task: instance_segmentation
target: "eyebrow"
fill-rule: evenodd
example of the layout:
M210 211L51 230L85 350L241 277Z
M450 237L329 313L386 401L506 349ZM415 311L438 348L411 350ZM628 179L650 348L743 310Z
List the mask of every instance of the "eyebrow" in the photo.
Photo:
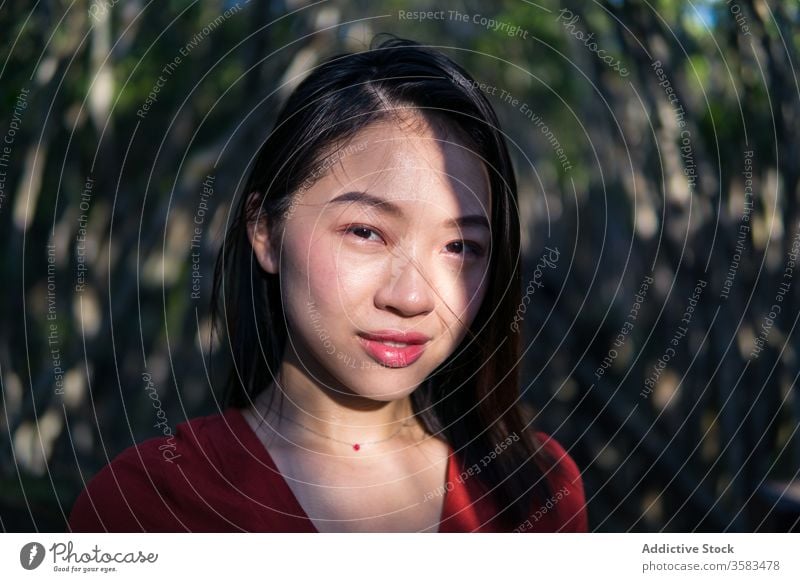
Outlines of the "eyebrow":
M328 204L333 205L348 204L353 203L375 209L379 212L400 218L404 218L405 214L400 206L386 199L361 191L351 191L340 195L331 200ZM443 225L447 227L455 227L478 226L491 230L488 219L483 215L477 214L473 214L445 220Z

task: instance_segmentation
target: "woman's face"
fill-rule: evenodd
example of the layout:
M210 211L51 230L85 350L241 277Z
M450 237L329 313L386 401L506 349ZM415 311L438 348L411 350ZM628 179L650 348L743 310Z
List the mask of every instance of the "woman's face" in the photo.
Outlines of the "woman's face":
M277 248L257 237L251 239L262 267L271 272L279 271L289 335L287 353L296 352L300 367L318 383L375 400L388 401L405 397L456 350L478 311L486 291L491 242L490 187L484 163L458 140L416 116L414 122L384 121L364 129L315 172L323 177L296 194ZM392 339L401 345L386 344Z

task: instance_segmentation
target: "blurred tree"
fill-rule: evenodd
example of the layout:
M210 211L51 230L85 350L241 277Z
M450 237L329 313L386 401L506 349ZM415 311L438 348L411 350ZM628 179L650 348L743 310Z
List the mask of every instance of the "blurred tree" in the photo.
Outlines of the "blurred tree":
M799 227L798 207L798 8L795 3L748 0L565 3L513 1L491 3L399 1L161 2L86 0L73 3L3 4L0 29L7 32L0 58L0 225L5 293L0 308L0 382L1 392L0 525L5 531L60 530L84 481L128 445L161 434L155 401L171 429L187 418L216 411L226 350L208 344L209 281L232 200L282 101L309 68L332 52L366 49L374 33L387 31L438 47L463 64L484 87L506 130L518 172L524 248L523 279L527 285L546 246L560 250L558 267L545 270L525 316L524 396L539 409L538 422L563 442L584 470L592 527L602 530L745 531L798 528L797 494L786 489L800 468L797 323L799 284L792 279ZM403 12L442 10L443 18L419 21Z

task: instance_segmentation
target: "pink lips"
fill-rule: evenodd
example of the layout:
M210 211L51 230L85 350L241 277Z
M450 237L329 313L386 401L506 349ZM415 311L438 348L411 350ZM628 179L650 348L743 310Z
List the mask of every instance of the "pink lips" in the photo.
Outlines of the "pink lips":
M411 364L421 357L430 338L423 334L415 332L406 332L391 330L381 330L377 332L361 333L358 338L368 353L381 363L388 367L404 367ZM386 341L408 344L404 346L386 345Z

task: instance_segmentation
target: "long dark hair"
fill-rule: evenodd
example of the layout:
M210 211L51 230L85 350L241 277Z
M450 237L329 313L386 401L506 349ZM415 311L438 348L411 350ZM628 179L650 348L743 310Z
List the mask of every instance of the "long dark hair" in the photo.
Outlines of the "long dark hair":
M224 405L245 408L267 387L280 366L287 337L278 275L266 273L257 262L247 235L247 224L267 219L270 233L278 233L291 208L293 194L312 183L326 157L332 155L360 130L392 115L392 107L409 107L453 130L463 144L483 159L490 176L492 235L487 294L461 346L410 395L415 412L428 431L446 439L463 461L465 470L475 464L481 469L475 477L486 485L499 510L498 525L509 531L530 517L533 510L532 492L546 499L551 493L543 476L554 460L544 458L540 447L520 408L518 366L520 349L518 335L509 329L521 299L519 259L520 237L516 181L510 157L493 108L466 71L443 54L415 42L390 36L378 45L378 36L368 51L335 55L314 69L289 96L259 152L244 189L240 195L216 265L212 298L214 330L224 322L233 361L225 392ZM480 462L503 442L508 445L489 462Z

